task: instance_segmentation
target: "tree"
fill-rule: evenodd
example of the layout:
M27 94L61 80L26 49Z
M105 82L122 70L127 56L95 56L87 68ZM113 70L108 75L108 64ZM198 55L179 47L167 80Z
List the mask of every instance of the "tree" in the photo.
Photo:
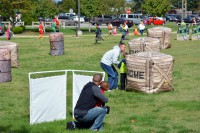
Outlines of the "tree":
M11 22L12 27L14 27L16 23L15 18L16 17L16 13L17 11L21 12L19 11L27 12L31 6L31 1L29 0L1 0L0 3L0 12L3 17L7 19Z
M170 1L168 0L145 0L144 3L143 5L142 3L142 9L145 10L146 13L152 16L164 16L164 15L168 10L169 12L170 6Z
M100 14L98 7L99 0L81 0L80 7L80 11L81 9L82 14L90 18L96 16ZM89 24L89 32L90 30L90 22Z
M74 12L77 13L77 8L78 10L77 4L78 6L77 1L78 0L63 0L57 4L59 4L59 12L63 12L64 13L69 12L69 9L73 9Z
M133 9L135 10L133 11L140 11L141 12L142 11L141 6L144 2L144 0L133 0L134 5Z
M125 0L110 0L106 2L108 3L107 4L111 7L112 15L118 15L122 13L125 13Z
M34 13L36 17L37 15L37 19L39 17L47 18L52 17L58 14L58 10L57 6L55 2L51 0L40 0L42 1L38 1L36 4L36 7Z

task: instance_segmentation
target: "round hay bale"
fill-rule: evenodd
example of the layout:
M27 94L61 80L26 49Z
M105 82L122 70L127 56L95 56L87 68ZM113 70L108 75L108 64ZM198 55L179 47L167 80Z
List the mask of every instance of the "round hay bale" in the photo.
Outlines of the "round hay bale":
M64 54L64 40L63 33L57 32L59 33L50 33L49 37L50 39L50 54L53 55L60 55Z
M171 28L163 27L153 27L155 28L151 28L147 30L147 36L149 37L158 38L161 42L161 46L160 44L161 49L163 49L170 48L171 46L171 36L172 32Z
M160 40L156 38L146 37L142 37L140 38L136 38L128 42L129 48L129 52L130 54L134 54L139 52L150 51L158 51L159 53L160 49Z
M172 71L174 58L172 56L168 55L158 52L146 51L148 52L141 52L127 56L127 67L128 71L127 76L127 83L126 90L130 90L128 91L134 90L141 91L147 93L156 93L164 91L169 91L173 90L172 85Z
M0 48L7 48L11 50L11 67L19 67L18 51L18 44L16 43L5 41L0 41Z
M11 81L11 50L9 49L0 49L0 82L7 82Z

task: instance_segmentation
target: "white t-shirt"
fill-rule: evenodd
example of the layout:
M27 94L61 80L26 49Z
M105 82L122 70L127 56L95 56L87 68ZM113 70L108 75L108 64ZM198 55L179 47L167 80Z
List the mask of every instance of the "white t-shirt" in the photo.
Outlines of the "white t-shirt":
M139 24L139 27L138 25L139 30L144 30L145 29L145 25L143 24Z

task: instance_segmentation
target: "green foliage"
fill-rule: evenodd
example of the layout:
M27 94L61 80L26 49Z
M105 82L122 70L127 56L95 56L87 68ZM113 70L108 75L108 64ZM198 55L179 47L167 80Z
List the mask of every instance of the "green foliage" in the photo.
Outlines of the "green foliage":
M31 25L32 23L32 21L37 21L38 20L38 16L35 12L37 3L32 3L32 6L29 8L31 9L26 12L22 12L23 16L22 17L22 21L26 22L25 23L25 25Z
M97 0L82 0L81 2L81 6L80 7L83 14L84 15L88 16L89 17L96 16L100 14L100 12L98 8L98 5L99 1Z
M23 32L24 30L24 28L20 26L16 26L18 27L14 27L12 30L14 34L19 34Z
M200 6L200 1L198 0L187 0L187 10L189 11L193 11L198 12L199 10L198 11L198 6ZM182 0L171 0L171 5L172 5L177 8L180 7L178 8L182 8Z
M1 0L0 5L0 12L2 16L11 21L11 24L14 28L15 24L15 20L14 22L16 16L16 12L22 10L24 12L28 11L30 6L31 6L30 0L13 0L15 1L9 0ZM11 20L8 18L12 18Z
M125 12L124 5L125 5L125 1L123 0L100 0L102 1L98 0L81 0L81 7L80 5L81 9L81 13L86 16L90 17L94 17L94 16L110 14L111 15L115 15L119 14L123 12Z
M164 15L168 10L169 12L170 7L170 3L169 0L145 0L144 3L143 5L142 3L142 9L145 10L147 14L154 16L164 16Z
M58 14L58 9L54 1L50 0L40 0L42 1L38 1L36 4L35 9L32 10L34 10L33 13L36 17L36 18L41 17L46 18L53 17Z
M65 13L69 12L69 9L73 9L73 12L77 13L77 0L62 0L59 5L59 12Z
M27 30L26 29L26 27L24 26L19 26L22 27L23 31Z

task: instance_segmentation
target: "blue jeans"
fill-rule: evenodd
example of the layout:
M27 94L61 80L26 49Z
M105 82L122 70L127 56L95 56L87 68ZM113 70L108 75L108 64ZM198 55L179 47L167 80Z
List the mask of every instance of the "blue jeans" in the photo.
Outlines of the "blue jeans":
M100 107L96 107L91 109L90 109L86 115L82 118L81 117L80 122L93 122L92 127L91 125L90 130L102 130L103 126L103 121L105 117L107 110L108 109Z
M109 66L101 62L100 64L102 68L108 75L108 81L110 85L110 89L109 87L110 90L115 89L117 88L118 84L118 74L114 66L113 65Z
M141 35L143 35L144 30L139 30Z

